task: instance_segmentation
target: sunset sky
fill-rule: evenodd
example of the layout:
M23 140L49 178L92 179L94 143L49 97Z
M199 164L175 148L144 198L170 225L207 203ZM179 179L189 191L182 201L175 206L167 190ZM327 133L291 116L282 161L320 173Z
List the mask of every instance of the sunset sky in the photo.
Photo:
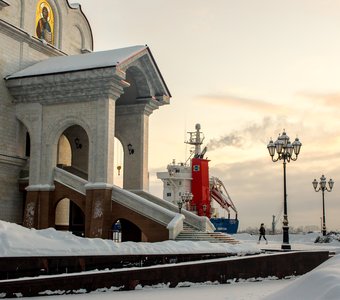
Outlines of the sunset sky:
M184 161L190 152L184 143L186 131L193 131L196 123L200 123L208 146L207 156L210 160L210 174L218 177L223 181L239 212L240 228L254 227L263 222L270 228L273 215L278 215L283 205L283 171L282 162L272 163L266 147L271 137L275 140L284 128L293 141L298 136L303 145L298 160L287 164L288 217L290 226L320 225L322 213L322 195L313 191L312 182L315 177L318 181L322 174L335 181L334 190L325 195L327 229L340 229L340 48L340 0L141 0L76 0L80 4L92 27L95 51L105 50L145 44L149 46L172 95L171 104L160 108L150 116L150 153L149 157L150 193L162 196L162 182L156 178L156 172L163 171L172 160Z

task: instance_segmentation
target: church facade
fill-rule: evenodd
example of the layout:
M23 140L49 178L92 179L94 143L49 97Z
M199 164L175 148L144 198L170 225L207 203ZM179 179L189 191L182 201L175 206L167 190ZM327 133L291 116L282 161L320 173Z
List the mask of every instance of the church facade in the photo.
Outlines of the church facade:
M176 215L171 209L160 208L153 202L131 192L148 192L148 140L149 118L153 111L169 103L171 95L148 46L135 46L98 52L93 51L93 38L90 25L79 4L71 4L66 0L0 0L0 115L0 220L18 223L30 228L43 228L52 227L73 231L84 236L110 238L112 225L119 219L126 230L126 240L155 241L169 239L169 225ZM124 187L120 190L114 183L115 137L121 142L124 152Z

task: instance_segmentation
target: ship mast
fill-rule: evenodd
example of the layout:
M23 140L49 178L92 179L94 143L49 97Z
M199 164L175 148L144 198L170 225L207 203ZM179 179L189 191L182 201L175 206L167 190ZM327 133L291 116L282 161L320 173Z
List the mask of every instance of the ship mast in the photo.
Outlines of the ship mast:
M196 157L200 155L201 155L201 146L204 140L204 134L200 131L201 127L201 125L200 124L196 124L195 127L196 131L192 132L188 132L189 136L189 140L184 143L195 146L194 155Z

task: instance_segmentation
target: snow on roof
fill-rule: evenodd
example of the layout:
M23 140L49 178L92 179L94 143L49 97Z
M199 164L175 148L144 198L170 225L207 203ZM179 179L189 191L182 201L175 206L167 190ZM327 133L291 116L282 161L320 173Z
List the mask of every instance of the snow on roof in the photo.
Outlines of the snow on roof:
M6 79L10 79L43 75L61 73L100 68L110 67L114 67L132 57L143 50L147 49L147 46L141 45L105 51L101 51L83 54L67 56L52 57L31 66L6 77Z

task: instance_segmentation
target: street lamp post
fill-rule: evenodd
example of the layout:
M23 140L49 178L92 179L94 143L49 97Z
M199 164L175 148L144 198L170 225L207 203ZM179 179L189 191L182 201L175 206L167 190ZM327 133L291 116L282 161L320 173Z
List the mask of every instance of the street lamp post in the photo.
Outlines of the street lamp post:
M326 236L326 226L325 213L324 194L325 191L331 192L334 184L334 181L331 179L328 181L329 189L327 188L326 183L326 177L323 175L322 175L319 182L315 179L314 180L312 183L315 191L316 192L322 191L322 204L323 208L322 227L322 232L323 236ZM319 189L318 187L317 189L318 185L319 183Z
M181 195L181 199L178 199L177 204L179 209L179 213L181 213L181 209L182 209L184 203L185 203L187 208L189 202L193 199L193 194L190 192L187 191L185 192Z
M207 206L208 205L204 204L202 206L204 216L206 216Z
M180 198L177 202L178 208L179 210L179 214L181 214L181 210L183 205L183 203L181 199Z
M283 161L283 169L284 191L284 205L283 228L282 226L283 232L283 242L281 248L283 250L290 250L291 248L289 241L289 231L287 211L287 203L286 180L286 163L291 161L296 161L298 157L302 144L297 137L293 143L290 142L290 140L284 129L282 134L278 138L274 143L271 139L267 147L272 160L274 162L281 160ZM274 158L276 152L278 157ZM295 155L293 158L293 154Z
M187 191L185 192L181 195L182 201L184 203L186 203L186 207L187 211L189 208L187 207L190 207L190 203L193 198L193 194L190 192Z

